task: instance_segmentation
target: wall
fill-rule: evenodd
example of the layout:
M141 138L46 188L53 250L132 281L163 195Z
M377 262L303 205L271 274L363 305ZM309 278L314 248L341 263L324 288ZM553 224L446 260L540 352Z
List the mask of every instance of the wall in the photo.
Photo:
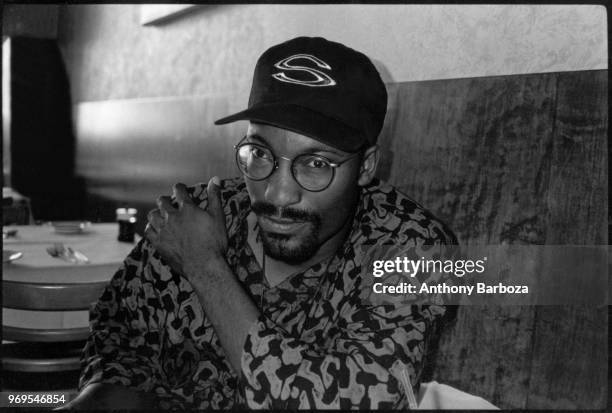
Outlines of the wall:
M59 5L49 4L31 5L21 4L2 4L2 32L3 36L21 36L52 39L57 37Z
M59 38L72 80L74 102L130 98L221 94L225 96L237 94L241 102L246 102L254 64L259 54L269 46L297 35L320 35L343 42L367 54L383 66L388 80L397 82L423 80L607 68L606 10L602 6L470 5L205 5L187 15L157 26L140 26L140 5L62 5L60 16Z

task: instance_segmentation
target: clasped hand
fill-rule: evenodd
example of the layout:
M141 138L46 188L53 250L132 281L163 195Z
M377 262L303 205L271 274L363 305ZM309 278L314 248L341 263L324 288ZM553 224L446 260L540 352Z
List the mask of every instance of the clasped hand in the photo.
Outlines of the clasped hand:
M208 208L204 210L198 207L189 196L186 186L180 183L173 186L173 194L178 207L173 206L171 197L162 196L157 199L158 208L149 212L147 225L145 229L144 235L170 267L189 279L196 276L209 265L224 259L227 246L227 235L225 225L225 218L220 197L220 185L218 177L214 177L209 182L207 187L208 199Z

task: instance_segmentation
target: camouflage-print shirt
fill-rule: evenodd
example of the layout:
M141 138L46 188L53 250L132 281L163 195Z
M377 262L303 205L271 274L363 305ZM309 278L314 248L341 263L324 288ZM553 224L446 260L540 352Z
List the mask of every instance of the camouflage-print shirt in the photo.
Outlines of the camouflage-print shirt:
M162 408L221 409L244 406L255 408L408 408L409 393L418 386L422 370L426 343L434 325L446 311L443 305L419 302L408 296L373 293L373 284L380 280L372 275L373 260L398 258L438 258L444 246L457 243L452 232L420 206L392 187L376 180L363 189L348 238L334 256L286 279L274 287L269 285L247 242L250 201L242 178L222 181L222 196L229 241L226 261L262 313L251 328L243 348L240 376L233 371L216 334L189 282L164 264L157 253L147 241L140 241L113 277L91 314L92 331L84 350L79 388L95 382L124 385L140 391L157 393ZM192 195L203 209L207 205L205 184L190 188Z

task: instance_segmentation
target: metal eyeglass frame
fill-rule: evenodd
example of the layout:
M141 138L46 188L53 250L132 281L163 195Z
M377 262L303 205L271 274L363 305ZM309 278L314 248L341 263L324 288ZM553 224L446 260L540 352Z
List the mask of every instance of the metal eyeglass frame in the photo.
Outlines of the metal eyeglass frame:
M360 151L339 162L333 162L328 158L322 155L306 154L301 154L292 158L288 158L283 156L276 156L270 148L264 145L250 142L243 142L248 136L244 136L234 147L235 151L235 159L238 169L250 179L254 181L261 181L269 178L279 167L279 158L284 159L291 162L291 171L294 181L303 189L310 192L321 192L328 188L332 183L335 178L335 172L337 168L360 154ZM316 156L326 161L332 168L332 175L327 185L320 189L316 190L312 190L305 187L299 182L295 175L294 164L295 159L305 155ZM262 178L252 178L244 172L240 165L239 154L239 149L245 145L250 145L258 147L268 151L272 154L274 162L273 167L268 175Z

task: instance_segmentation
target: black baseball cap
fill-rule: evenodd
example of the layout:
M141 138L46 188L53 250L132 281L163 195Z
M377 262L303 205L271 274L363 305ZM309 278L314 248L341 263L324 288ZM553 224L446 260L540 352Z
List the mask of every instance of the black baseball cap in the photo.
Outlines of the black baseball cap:
M379 73L366 55L341 44L318 37L299 37L271 47L261 55L256 65L247 109L216 121L215 125L225 124L240 120L248 120L271 125L296 132L347 152L353 152L375 143L382 128L387 108L387 92Z

